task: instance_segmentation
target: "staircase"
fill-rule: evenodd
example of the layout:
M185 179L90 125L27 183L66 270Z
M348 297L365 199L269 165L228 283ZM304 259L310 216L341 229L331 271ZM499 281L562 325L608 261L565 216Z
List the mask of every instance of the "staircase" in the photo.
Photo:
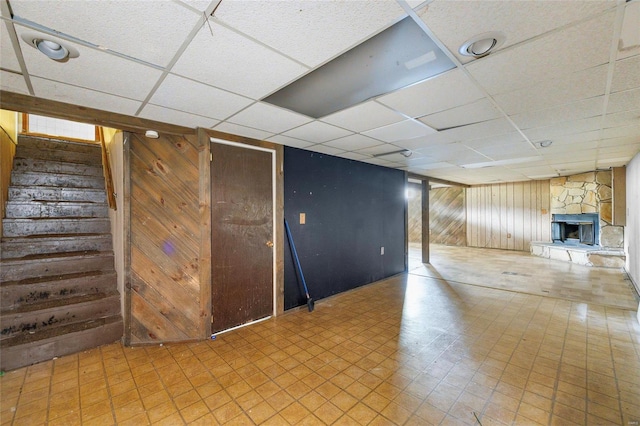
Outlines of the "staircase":
M36 137L20 136L15 156L0 248L0 288L1 292L0 313L0 370L9 370L119 340L123 333L120 299L118 291L103 174L101 146Z

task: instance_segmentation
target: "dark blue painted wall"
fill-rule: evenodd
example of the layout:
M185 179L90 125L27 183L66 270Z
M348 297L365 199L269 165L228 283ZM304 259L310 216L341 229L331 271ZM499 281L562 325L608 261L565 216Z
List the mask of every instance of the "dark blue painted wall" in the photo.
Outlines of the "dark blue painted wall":
M402 171L293 148L284 147L284 213L290 227L303 271L311 296L316 300L385 278L405 270L405 175ZM285 236L285 283L284 293L285 310L307 303L296 272L289 245ZM306 213L306 225L300 225L299 213ZM384 255L380 254L380 247L384 247Z

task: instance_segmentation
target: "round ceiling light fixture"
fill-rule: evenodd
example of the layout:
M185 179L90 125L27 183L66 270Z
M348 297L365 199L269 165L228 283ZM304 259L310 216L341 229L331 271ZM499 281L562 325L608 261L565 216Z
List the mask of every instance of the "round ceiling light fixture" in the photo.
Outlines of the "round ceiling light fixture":
M480 34L466 41L459 49L459 53L465 56L469 56L479 58L487 55L502 45L507 37L502 32L488 32L486 33Z
M544 140L537 143L541 148L545 148L551 146L553 142L554 141L548 140Z
M70 58L74 58L79 56L78 50L59 40L47 35L29 33L22 35L22 39L30 45L51 59L60 62L66 62Z

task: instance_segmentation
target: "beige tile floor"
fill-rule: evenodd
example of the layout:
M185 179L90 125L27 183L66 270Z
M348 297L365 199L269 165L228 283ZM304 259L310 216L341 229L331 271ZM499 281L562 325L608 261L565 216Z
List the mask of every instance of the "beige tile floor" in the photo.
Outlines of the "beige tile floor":
M302 309L218 336L215 341L130 348L114 344L6 373L0 380L1 424L29 425L190 424L280 425L295 424L377 425L476 424L562 425L577 424L636 425L640 417L640 327L633 311L604 305L477 286L414 274L404 274L317 302L314 313Z
M585 302L591 302L607 306L637 310L639 302L638 296L627 274L622 269L589 267L561 261L542 258L523 252L478 248L457 247L431 244L430 249L430 265L421 264L421 253L419 245L411 244L409 254L409 271L414 274L443 279L450 282L457 282L476 285Z

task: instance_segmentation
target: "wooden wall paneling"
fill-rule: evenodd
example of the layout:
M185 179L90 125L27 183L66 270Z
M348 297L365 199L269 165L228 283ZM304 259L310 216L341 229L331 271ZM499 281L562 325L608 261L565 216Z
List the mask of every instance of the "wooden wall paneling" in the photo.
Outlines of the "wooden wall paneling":
M465 188L459 187L447 187L445 188L438 188L430 190L430 239L432 243L462 246L467 245L466 237L467 233L467 226L465 200Z
M530 242L537 240L549 241L550 235L550 217L549 210L550 202L549 195L550 191L548 179L547 181L518 182L472 187L467 189L467 218L468 240L470 246L528 251Z
M201 271L202 235L202 209L206 210L206 198L202 208L202 181L201 172L203 156L208 157L206 149L202 149L197 136L191 135L182 136L163 134L157 139L150 139L136 133L130 135L128 150L129 190L129 272L128 295L129 316L127 340L129 344L141 344L162 341L180 341L204 338L207 331L201 301L203 275Z
M276 179L275 183L276 189L276 202L275 209L276 222L274 231L275 243L275 249L274 254L276 258L276 269L275 273L276 285L276 315L284 313L284 233L285 235L284 226L284 146L275 144L274 148L276 152Z
M512 183L505 184L506 198L506 205L514 207L505 211L506 219L505 235L506 241L506 247L510 250L514 250L514 242L513 235L515 214L514 201L513 196L513 192L514 184Z
M490 242L489 247L494 248L500 247L500 239L499 232L500 228L499 215L500 204L499 195L499 185L492 185L488 187L491 201L489 213L490 217L490 221L488 223L488 227L490 231Z
M507 231L508 233L507 224L507 211L508 213L507 204L507 183L502 183L498 185L500 192L500 245L497 247L503 248L507 248Z
M430 228L429 224L430 220L429 209L429 201L430 185L428 180L423 180L422 183L422 239L421 249L422 263L430 263Z
M131 306L131 217L131 182L130 178L131 172L130 158L131 134L126 131L123 136L123 197L122 201L124 233L123 237L124 243L124 292L123 296L124 300L123 320L124 326L124 330L123 343L127 346L131 344L132 329Z
M199 180L199 221L200 232L199 251L199 272L200 292L199 296L200 304L199 309L200 327L205 337L211 335L211 219L211 188L210 169L211 165L210 156L211 154L209 137L204 129L199 129L197 134L198 138L198 158Z
M626 204L626 167L612 167L612 189L613 195L612 199L613 207L613 225L618 226L626 226L626 215L627 211Z
M16 148L16 144L9 135L3 128L0 128L0 149L1 153L0 158L0 235L2 235L2 220L5 215L5 211L8 194L8 188L10 183L13 164Z
M467 231L466 229L467 239L467 245L472 247L474 238L473 232L474 228L473 225L475 218L473 214L474 210L473 211L473 206L475 202L474 196L474 192L469 189L465 189L466 197L466 210L467 208L466 216L467 219L466 222Z
M514 196L513 200L514 204L514 225L513 229L514 249L520 251L524 250L524 184L514 185Z
M547 180L543 181L538 181L541 189L541 207L540 214L541 226L541 230L540 241L551 241L551 228L550 205L550 181Z
M530 182L523 182L523 245L523 249L526 248L531 240L531 197Z

